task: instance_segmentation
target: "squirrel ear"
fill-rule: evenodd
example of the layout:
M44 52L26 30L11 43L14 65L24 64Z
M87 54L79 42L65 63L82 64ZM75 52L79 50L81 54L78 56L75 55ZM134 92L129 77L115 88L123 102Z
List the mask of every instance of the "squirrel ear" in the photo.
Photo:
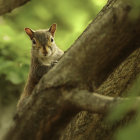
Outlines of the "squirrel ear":
M34 31L29 28L26 28L24 29L27 34L30 38L31 40L33 37Z
M52 24L49 30L49 31L52 35L53 36L54 36L54 32L55 34L57 24Z

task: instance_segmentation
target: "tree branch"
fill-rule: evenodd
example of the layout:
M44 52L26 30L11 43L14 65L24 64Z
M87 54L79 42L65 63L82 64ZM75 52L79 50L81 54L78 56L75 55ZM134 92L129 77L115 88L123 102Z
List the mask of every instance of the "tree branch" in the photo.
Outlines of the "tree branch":
M124 102L125 101L131 101L131 99L134 103L128 111L136 110L139 106L140 104L140 97L130 98L111 97L102 95L96 93L92 93L86 90L73 90L73 91L64 95L64 102L69 104L69 107L71 104L73 108L73 105L76 109L77 108L82 111L90 111L88 112L103 114L107 113L108 110L113 108L113 107L118 105ZM61 100L60 102L62 102Z
M9 0L11 1L7 0L0 0L0 15L2 15L6 13L10 12L14 9L30 1L31 0Z

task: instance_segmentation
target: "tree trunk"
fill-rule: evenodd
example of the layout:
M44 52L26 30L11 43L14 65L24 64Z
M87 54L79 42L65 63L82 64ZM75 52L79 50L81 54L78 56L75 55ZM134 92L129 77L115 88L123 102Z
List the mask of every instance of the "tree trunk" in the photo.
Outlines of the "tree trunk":
M106 116L99 114L94 114L83 111L85 112L81 112L75 116L71 123L69 123L69 124L63 133L62 132L61 140L103 140L113 140L113 136L114 132L119 128L117 127L123 126L125 122L126 123L128 122L129 118L126 118L121 122L112 125L105 121L104 118ZM140 49L138 49L132 53L110 76L107 79L96 91L96 92L104 95L115 96L113 97L120 96L126 96L121 94L126 93L131 87L133 84L133 83L140 71Z
M31 0L0 0L0 15L2 15L6 13L10 12L14 9L20 6L25 4L26 3L30 1Z
M53 139L70 140L92 140L109 139L111 140L115 130L124 123L115 124L112 126L103 121L105 114L112 104L119 103L120 99L115 100L110 98L90 93L94 92L105 95L114 96L121 96L123 92L130 88L140 70L140 51L139 47L140 43L139 39L140 27L140 16L133 19L131 18L131 14L135 8L131 2L120 0L110 0L100 13L98 14L96 18L87 28L66 53L56 66L55 66L42 78L30 97L27 100L25 104L19 112L13 126L6 135L5 140L32 140L30 139L39 140ZM87 99L87 104L89 101L89 107L86 103L85 97L88 97L94 100L94 105ZM92 107L90 109L90 102Z

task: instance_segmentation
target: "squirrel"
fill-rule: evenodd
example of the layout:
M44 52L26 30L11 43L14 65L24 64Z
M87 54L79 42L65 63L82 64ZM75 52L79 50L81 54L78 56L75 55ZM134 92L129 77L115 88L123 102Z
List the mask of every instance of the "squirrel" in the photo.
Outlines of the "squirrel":
M28 76L28 79L26 83L22 94L21 95L17 105L17 110L22 105L22 101L31 94L34 88L37 84L43 75L49 71L52 67L61 57L64 53L61 49L59 49L55 43L54 39L54 35L56 30L56 24L52 24L50 28L46 30L47 29L33 31L33 30L29 28L25 28L25 31L30 38L32 42L31 56L31 60L30 69Z

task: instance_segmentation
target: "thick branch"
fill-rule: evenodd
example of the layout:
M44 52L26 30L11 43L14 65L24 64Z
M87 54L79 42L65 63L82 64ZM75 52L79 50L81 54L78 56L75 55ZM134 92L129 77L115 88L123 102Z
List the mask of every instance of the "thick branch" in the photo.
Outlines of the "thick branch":
M138 97L132 98L124 98L116 97L118 98L106 96L95 93L92 93L86 90L79 90L81 91L76 90L72 91L72 92L65 95L64 100L66 103L70 103L68 104L76 107L74 108L79 108L79 110L93 112L91 113L96 113L103 114L107 113L108 110L111 109L116 106L124 102L125 101L130 101L132 100L134 104L133 103L131 107L128 111L136 110L140 103L140 98Z
M97 17L87 28L71 47L61 60L42 80L43 84L40 84L39 89L59 86L67 84L71 84L71 86L77 86L81 84L87 85L88 87L91 86L91 88L98 88L100 85L117 66L129 55L139 46L135 44L139 41L140 26L139 28L140 18L139 16L133 22L130 18L129 14L131 11L129 10L134 8L126 3L121 2L121 0L117 0L113 6L112 4L113 8L108 9L108 5L104 10L104 14L101 12Z
M0 15L2 15L6 13L10 12L14 9L30 1L31 0L0 0Z

